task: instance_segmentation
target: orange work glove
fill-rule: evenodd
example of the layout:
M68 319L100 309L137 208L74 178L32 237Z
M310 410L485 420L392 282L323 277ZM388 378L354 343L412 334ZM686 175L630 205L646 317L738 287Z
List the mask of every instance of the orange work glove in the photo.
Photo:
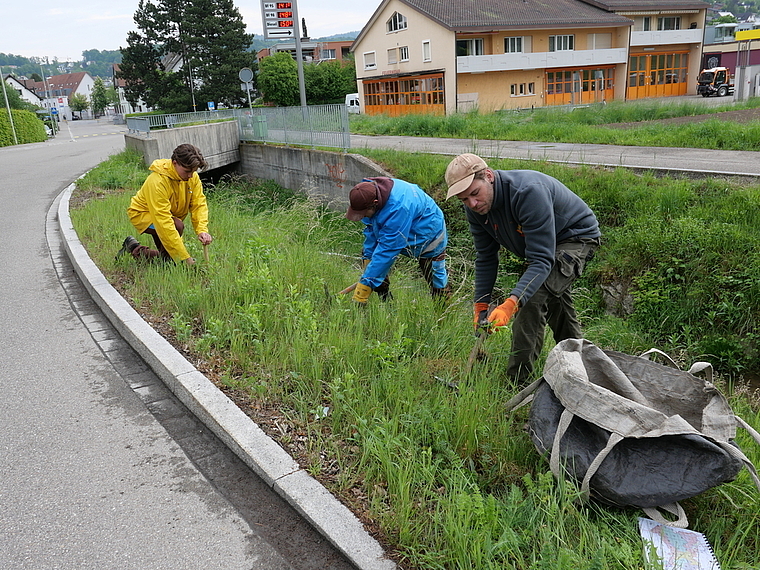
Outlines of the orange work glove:
M369 297L372 291L372 288L366 285L361 283L357 283L352 300L362 305L366 305Z
M488 322L487 316L489 305L488 303L478 302L474 304L474 327L477 332L480 328L485 327L487 328Z
M488 317L488 321L496 328L506 326L518 310L518 306L516 301L510 297L503 303L495 308Z

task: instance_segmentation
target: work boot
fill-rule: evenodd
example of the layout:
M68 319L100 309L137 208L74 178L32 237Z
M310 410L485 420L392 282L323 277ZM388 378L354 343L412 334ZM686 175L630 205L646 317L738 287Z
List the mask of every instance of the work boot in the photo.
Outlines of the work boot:
M379 296L380 300L384 302L393 300L393 296L389 289L389 279L386 277L382 283L377 287L373 289L377 294Z
M140 245L138 240L132 236L127 236L123 241L121 249L117 253L115 257L118 260L123 254L127 253L131 254L136 247Z

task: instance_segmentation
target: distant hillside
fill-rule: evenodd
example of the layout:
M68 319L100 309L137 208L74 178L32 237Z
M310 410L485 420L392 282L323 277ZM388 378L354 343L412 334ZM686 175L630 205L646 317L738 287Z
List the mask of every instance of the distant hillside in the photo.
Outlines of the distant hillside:
M345 41L347 40L354 41L361 31L354 31L345 33L315 38L310 38L310 41L322 42L335 41ZM256 34L251 45L251 51L256 52L269 47L277 43L282 43L283 40L268 40L264 39L263 35Z
M318 38L314 39L317 41L330 41L355 40L358 35L359 35L360 31L353 31L351 32Z
M33 57L29 58L11 54L0 53L0 66L8 66L15 75L19 76L30 77L34 74L39 74L43 72L47 76L84 71L89 72L93 77L98 76L104 79L110 79L112 72L112 64L121 62L121 52L117 50L102 50L93 49L82 52L82 59L78 61L68 61L62 62L56 59Z

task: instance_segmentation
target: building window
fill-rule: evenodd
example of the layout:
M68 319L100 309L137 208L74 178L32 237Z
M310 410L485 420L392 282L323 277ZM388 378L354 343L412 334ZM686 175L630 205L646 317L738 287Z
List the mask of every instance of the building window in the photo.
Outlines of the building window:
M428 112L432 110L431 106L443 106L445 102L444 95L444 84L442 74L427 76L419 76L415 78L397 79L388 79L365 81L363 85L365 107L370 113L387 112L394 116L407 112L423 111Z
M569 51L574 50L574 35L558 35L554 36L549 36L549 52L562 51Z
M504 37L504 49L505 53L523 53L523 37Z
M334 49L322 49L320 59L325 60L336 59L336 50Z
M598 49L610 49L612 46L612 34L608 33L597 33L593 34L588 34L587 39L587 49L591 50Z
M510 87L510 93L512 97L516 96L535 95L535 84L532 82L528 83L512 84Z
M680 28L680 17L658 17L658 21L657 26L658 31L679 30Z
M432 59L431 44L432 43L428 40L422 42L422 54L423 62L430 62Z
M409 60L409 53L408 46L403 46L399 48L399 61L403 62Z
M396 32L402 30L407 29L407 21L406 17L402 15L395 11L386 24L386 28L388 33L392 32Z
M647 16L648 17L643 17L643 21L642 23L643 27L643 31L651 31L651 18Z
M397 57L397 48L387 49L387 61L389 65L396 64L398 60Z
M468 39L464 40L456 40L456 56L475 56L484 54L483 45L483 39Z
M363 54L364 60L364 70L376 69L376 56L375 52L367 52Z

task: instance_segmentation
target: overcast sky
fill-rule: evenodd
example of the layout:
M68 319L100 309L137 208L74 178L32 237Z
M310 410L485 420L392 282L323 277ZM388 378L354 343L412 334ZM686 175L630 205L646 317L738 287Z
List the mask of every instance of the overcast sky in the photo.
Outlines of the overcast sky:
M6 0L0 14L0 52L28 57L56 57L61 61L80 60L85 49L115 50L126 46L126 36L128 32L136 29L132 18L140 0L75 0L68 2L35 2L28 0ZM361 30L379 4L381 0L299 0L297 4L300 19L305 17L309 36L314 38ZM261 17L261 0L235 0L235 4L243 17L248 32L261 39L263 32Z

